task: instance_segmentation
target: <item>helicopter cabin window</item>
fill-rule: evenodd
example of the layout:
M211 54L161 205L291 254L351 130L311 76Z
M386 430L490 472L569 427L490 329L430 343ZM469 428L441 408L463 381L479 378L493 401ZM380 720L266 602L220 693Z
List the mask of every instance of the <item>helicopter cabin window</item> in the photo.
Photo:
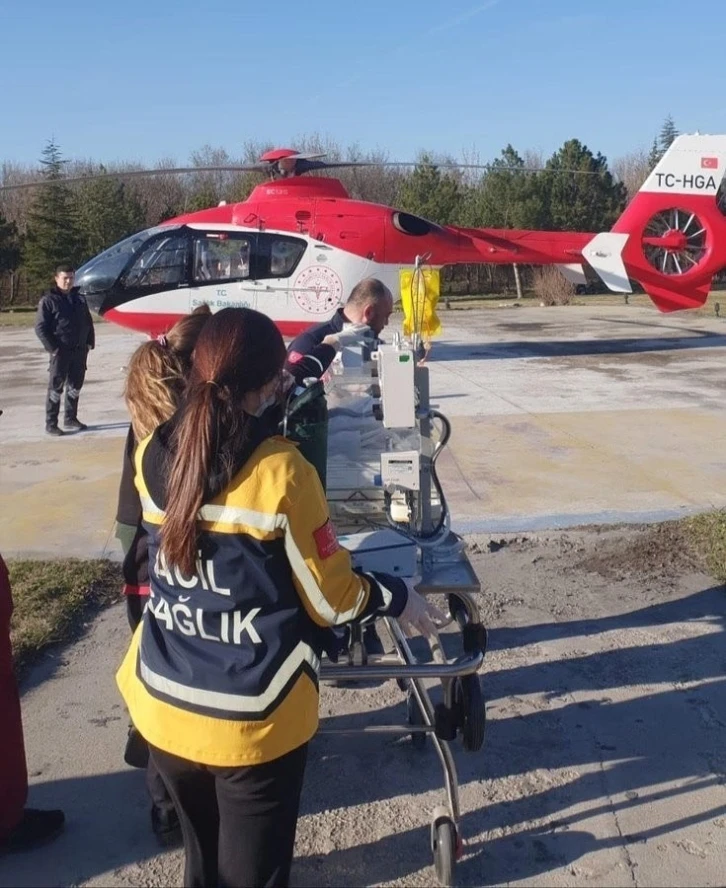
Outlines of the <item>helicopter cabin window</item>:
M128 289L145 288L162 288L187 283L187 265L189 241L186 233L173 232L155 237L139 251L133 263L123 277L123 286Z
M259 247L259 278L285 278L290 276L298 265L307 246L307 242L300 238L278 235L264 235L260 236Z
M252 241L249 236L226 231L224 232L207 232L195 238L193 252L193 282L198 286L216 282L249 279L252 254Z
M415 215L399 211L393 213L392 220L394 227L402 233L412 236L423 236L431 232L436 227L426 220Z

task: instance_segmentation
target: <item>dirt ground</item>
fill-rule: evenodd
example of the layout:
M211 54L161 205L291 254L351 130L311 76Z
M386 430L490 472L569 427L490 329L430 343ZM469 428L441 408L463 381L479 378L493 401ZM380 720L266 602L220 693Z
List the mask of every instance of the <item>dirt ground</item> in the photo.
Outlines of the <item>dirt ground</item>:
M491 641L482 676L487 701L488 733L482 751L468 754L456 742L466 849L457 869L458 885L626 886L722 885L726 843L726 700L725 591L704 570L675 526L597 528L503 537L470 537L470 555L482 582L481 608ZM3 859L0 869L0 885L180 885L181 852L159 853L150 832L142 774L124 767L121 758L127 722L112 677L128 638L122 608L117 606L102 613L78 644L53 654L28 677L24 705L33 804L63 806L69 819L66 834L41 854ZM292 875L294 886L436 885L428 839L431 811L444 800L442 771L431 744L418 753L405 736L320 734L312 744ZM378 687L351 689L322 687L323 728L338 729L403 721L403 694L390 682Z

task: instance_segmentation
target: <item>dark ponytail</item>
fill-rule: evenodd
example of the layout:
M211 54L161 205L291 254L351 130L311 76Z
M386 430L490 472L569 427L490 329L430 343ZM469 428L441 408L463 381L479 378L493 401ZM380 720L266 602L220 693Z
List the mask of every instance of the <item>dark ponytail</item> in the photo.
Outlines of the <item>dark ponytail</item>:
M246 394L257 391L270 382L281 372L287 354L281 334L269 317L251 309L229 308L214 314L206 323L197 340L185 400L175 433L174 456L168 480L166 517L161 532L161 550L168 564L177 568L188 577L194 574L197 555L198 515L213 476L223 470L231 480L231 459L224 464L225 455L233 454L244 439L247 423L241 406Z

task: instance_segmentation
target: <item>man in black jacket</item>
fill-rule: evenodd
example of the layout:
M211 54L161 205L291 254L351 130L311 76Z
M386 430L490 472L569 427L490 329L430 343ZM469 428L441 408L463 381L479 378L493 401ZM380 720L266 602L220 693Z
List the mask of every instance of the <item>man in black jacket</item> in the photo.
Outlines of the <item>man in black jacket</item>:
M377 337L387 324L393 309L393 298L389 289L377 278L368 278L359 282L352 290L345 305L337 310L330 320L310 328L293 340L288 348L286 368L293 376L298 384L308 377L320 378L327 370L338 352L345 346L362 344L366 339Z
M331 319L307 330L294 339L288 347L286 369L295 379L296 383L301 384L305 378L321 378L332 364L337 353L344 347L363 344L367 340L375 340L387 325L393 310L393 296L388 287L377 278L366 278L354 286L344 306L338 309ZM363 640L368 654L384 654L384 649L373 623L364 626ZM349 643L349 628L342 631L342 643L346 648ZM345 687L351 685L348 681L333 681L335 685Z
M49 365L49 381L46 404L46 433L56 436L64 434L58 425L61 396L65 385L64 428L80 431L88 427L77 418L79 395L85 379L88 350L95 348L95 334L93 321L85 300L74 286L74 270L68 265L59 265L55 272L55 286L43 294L38 305L35 329L36 334L51 357Z

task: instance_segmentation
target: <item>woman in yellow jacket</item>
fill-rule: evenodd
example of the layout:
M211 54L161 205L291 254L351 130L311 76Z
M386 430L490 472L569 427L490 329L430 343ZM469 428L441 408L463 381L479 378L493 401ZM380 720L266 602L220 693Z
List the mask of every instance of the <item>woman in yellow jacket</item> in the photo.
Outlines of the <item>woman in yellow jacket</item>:
M124 700L173 799L181 820L186 855L185 886L288 885L308 744L318 727L318 673L322 645L330 627L387 614L420 631L431 631L440 614L399 577L353 572L348 552L338 544L317 473L290 442L275 435L286 351L280 332L266 315L247 309L230 308L213 315L198 337L184 402L175 415L140 443L135 454L136 482L143 509L142 525L148 536L150 601L116 678Z

